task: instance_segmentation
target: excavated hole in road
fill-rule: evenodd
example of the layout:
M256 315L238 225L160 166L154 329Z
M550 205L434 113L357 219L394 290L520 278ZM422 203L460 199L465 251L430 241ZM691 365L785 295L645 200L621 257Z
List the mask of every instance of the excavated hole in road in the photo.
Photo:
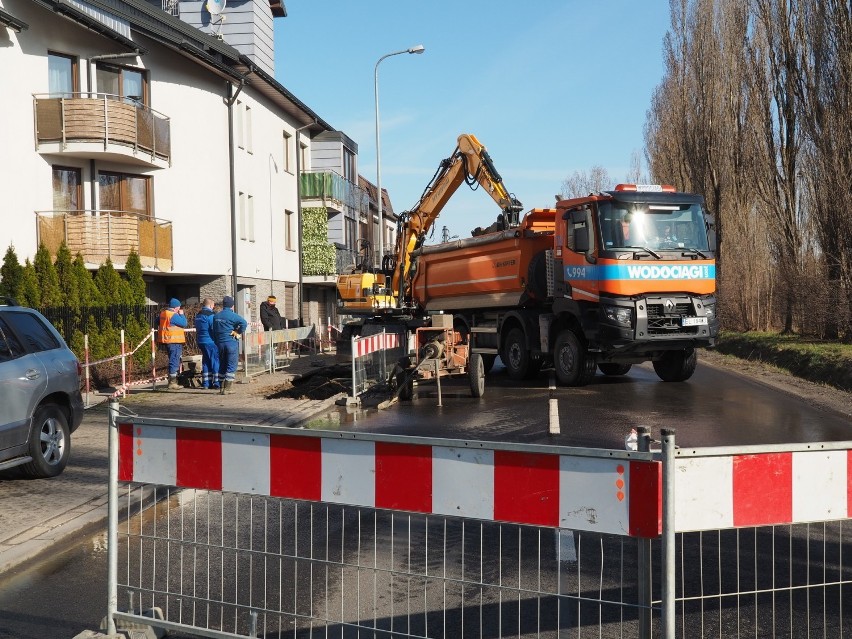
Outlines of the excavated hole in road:
M327 399L341 393L351 393L351 385L348 378L342 376L332 368L327 368L294 380L276 387L270 392L264 395L265 399L277 399L282 398L320 400Z

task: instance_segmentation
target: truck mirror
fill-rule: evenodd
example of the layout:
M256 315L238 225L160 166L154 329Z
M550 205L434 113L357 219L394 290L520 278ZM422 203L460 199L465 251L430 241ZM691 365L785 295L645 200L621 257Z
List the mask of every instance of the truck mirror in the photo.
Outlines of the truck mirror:
M573 233L574 243L574 251L582 253L586 253L590 250L589 241L588 227L585 226L575 228Z
M573 224L583 224L586 220L587 209L583 208L585 209L571 211L571 220Z

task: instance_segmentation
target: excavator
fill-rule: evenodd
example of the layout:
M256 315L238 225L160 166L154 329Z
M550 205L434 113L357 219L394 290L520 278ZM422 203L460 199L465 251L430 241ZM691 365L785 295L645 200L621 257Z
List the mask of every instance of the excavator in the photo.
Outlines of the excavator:
M344 326L337 347L338 359L345 361L351 356L351 337L382 333L397 333L402 348L394 376L398 397L411 397L413 379L427 380L443 376L469 375L472 396L479 397L484 393L484 364L479 354L471 355L467 338L456 330L451 315L429 313L412 299L412 280L417 267L416 255L425 242L443 208L464 181L473 191L482 187L501 209L496 222L486 229L475 229L473 234L511 229L518 226L523 205L507 190L484 145L473 134L461 134L453 153L442 161L415 206L399 215L395 253L384 256L379 269L372 268L370 245L362 243L360 264L350 272L339 276L337 282L339 313L358 318Z
M378 273L372 266L368 244L361 252L362 258L358 267L350 273L339 275L337 282L339 312L346 315L363 316L418 314L418 309L411 302L411 280L416 267L412 256L423 244L443 208L464 181L473 191L481 186L502 209L493 230L503 230L517 226L523 206L505 187L484 145L473 134L463 134L458 137L456 148L451 156L443 160L415 206L399 215L395 253L384 256Z

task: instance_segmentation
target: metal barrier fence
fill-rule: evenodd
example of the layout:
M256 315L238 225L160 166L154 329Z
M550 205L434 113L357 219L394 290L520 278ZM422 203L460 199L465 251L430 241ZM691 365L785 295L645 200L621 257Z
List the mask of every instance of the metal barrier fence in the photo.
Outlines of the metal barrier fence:
M852 612L842 604L852 585L848 518L852 510L852 444L840 444L820 450L676 451L672 433L664 435L662 452L634 452L282 429L132 417L119 424L118 403L111 404L109 622L138 622L207 637L311 637L316 636L439 637L587 637L843 636L852 630ZM136 517L153 486L158 498L153 508ZM814 500L802 500L814 480L824 488ZM119 527L118 479L125 483L120 503L126 519ZM142 615L141 609L160 609L159 621ZM769 510L758 508L752 497L760 492ZM118 612L119 589L130 610Z
M292 358L301 356L304 350L313 353L317 352L317 332L314 326L268 331L263 331L258 322L254 323L249 331L242 338L242 346L241 361L243 369L248 377L264 373L273 372L287 367Z
M381 333L366 336L352 337L352 390L351 403L357 403L358 396L367 391L370 387L387 381L395 363L403 353L404 341L399 333L386 333L383 329Z

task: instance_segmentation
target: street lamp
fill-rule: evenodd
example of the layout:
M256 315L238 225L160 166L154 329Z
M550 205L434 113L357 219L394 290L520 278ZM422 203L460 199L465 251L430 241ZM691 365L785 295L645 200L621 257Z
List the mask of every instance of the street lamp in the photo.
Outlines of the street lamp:
M273 225L274 215L272 197L272 168L274 167L276 176L279 172L277 163L274 158L272 153L269 153L268 159L272 162L268 163L269 175L269 204L270 226L270 247L271 251L270 258L270 296L274 295L273 285L274 275L274 259L275 247L273 229Z
M381 170L380 147L380 128L379 105L378 80L378 68L380 63L385 59L392 56L408 53L409 54L422 54L425 50L424 45L417 45L410 48L383 55L376 63L374 73L375 109L376 130L377 196L378 220L379 227L378 240L378 250L379 268L382 268L383 246L383 237L384 231L383 224L382 201Z

